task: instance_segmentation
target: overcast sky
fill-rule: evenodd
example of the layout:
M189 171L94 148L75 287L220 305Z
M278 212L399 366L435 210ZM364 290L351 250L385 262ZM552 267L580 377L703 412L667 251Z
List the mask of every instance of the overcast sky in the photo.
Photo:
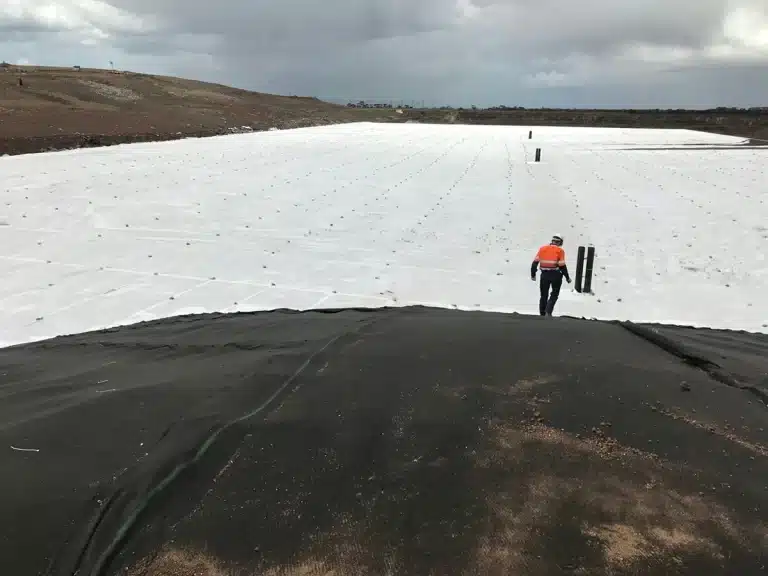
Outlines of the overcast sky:
M536 106L659 107L768 106L768 0L103 0L0 0L0 60L15 63L108 67L111 60L117 68L210 80L265 92L310 95L328 99L422 101L428 104Z

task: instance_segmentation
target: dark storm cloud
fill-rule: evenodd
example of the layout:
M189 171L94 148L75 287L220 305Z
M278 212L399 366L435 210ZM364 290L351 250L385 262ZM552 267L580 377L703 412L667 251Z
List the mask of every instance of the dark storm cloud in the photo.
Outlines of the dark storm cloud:
M62 0L58 2L25 0L23 14L0 7L0 26L6 27L0 43L12 33L18 42L26 33L16 27L46 20L49 27L70 35L73 47L86 36L115 52L118 58L135 66L163 66L166 73L208 78L253 89L341 98L417 99L435 103L481 104L568 105L572 102L615 103L677 101L681 105L707 105L716 96L754 101L753 92L768 85L768 40L760 44L761 26L768 27L764 0L639 0L627 2L612 0L382 0L185 0ZM61 6L55 19L43 7L54 4ZM726 87L716 78L730 79ZM196 56L207 64L195 65Z
M256 2L241 0L220 0L213 5L207 0L166 0L159 2L148 0L115 0L110 3L127 11L159 18L166 31L225 35L232 44L243 44L274 42L280 45L289 44L296 46L314 47L319 43L347 43L421 33L450 25L453 19L453 2L446 0L345 0L271 0Z
M5 41L10 41L16 39L22 39L36 37L39 35L44 35L49 29L33 21L23 22L16 22L8 20L4 21L0 18L0 42Z
M496 47L520 47L550 51L551 55L558 53L581 52L596 54L628 42L636 42L699 47L708 43L720 30L728 4L725 0L676 0L673 5L667 0L635 0L618 4L615 0L582 0L575 2L560 0L364 0L269 0L265 2L247 2L243 0L223 0L213 5L208 0L114 0L111 4L130 12L158 18L166 31L223 35L234 52L252 46L288 46L297 51L442 31L453 32L452 40L461 43L483 42Z

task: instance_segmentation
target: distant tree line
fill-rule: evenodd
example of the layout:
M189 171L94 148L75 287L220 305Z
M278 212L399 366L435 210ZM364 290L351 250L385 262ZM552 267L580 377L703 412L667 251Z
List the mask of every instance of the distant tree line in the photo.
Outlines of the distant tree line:
M688 114L692 113L701 114L759 114L768 112L768 106L758 107L720 107L705 109L691 109L681 108L673 109L669 108L621 109L557 108L540 107L536 108L528 108L521 106L511 106L503 105L484 107L473 105L466 107L424 105L418 108L428 110L463 111L469 110L479 112L492 111L496 112L503 111L558 111L587 112L593 111L623 113L640 114ZM361 101L346 103L348 108L402 109L416 109L415 106L405 104L399 105L391 102L387 103L373 103L360 100Z
M362 100L355 103L350 102L347 105L348 108L365 108L388 109L413 109L413 106L405 104L401 105L397 105L393 103L368 103Z
M529 111L554 112L558 111L585 112L598 111L602 113L609 113L613 112L620 113L645 114L655 113L656 114L679 114L684 113L688 114L692 113L701 114L746 114L763 113L768 112L768 106L760 107L720 107L705 109L693 109L679 108L675 109L651 108L636 109L630 108L619 109L579 108L551 108L547 107L529 108L518 106L507 106L503 105L483 108L474 105L468 108L446 106L438 109L465 111L463 110L482 111Z

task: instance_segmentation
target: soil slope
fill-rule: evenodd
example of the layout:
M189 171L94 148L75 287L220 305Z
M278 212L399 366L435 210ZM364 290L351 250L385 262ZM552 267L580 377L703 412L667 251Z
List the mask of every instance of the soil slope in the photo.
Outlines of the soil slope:
M0 154L35 152L44 150L132 141L173 139L182 136L201 136L221 134L247 126L252 129L291 128L355 121L389 119L396 114L390 110L355 110L306 97L277 96L232 88L221 85L177 78L116 71L38 67L11 67L0 70Z

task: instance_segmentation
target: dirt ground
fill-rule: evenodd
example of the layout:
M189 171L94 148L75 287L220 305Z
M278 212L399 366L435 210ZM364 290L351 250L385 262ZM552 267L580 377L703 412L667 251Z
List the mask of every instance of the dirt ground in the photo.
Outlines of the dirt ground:
M17 154L141 141L166 140L192 136L209 136L242 130L245 126L250 130L282 129L360 121L532 125L675 128L685 128L753 138L753 144L768 144L768 113L671 111L515 110L405 110L402 114L390 109L355 109L324 102L314 98L270 95L192 80L119 71L63 68L10 66L0 69L0 154Z

